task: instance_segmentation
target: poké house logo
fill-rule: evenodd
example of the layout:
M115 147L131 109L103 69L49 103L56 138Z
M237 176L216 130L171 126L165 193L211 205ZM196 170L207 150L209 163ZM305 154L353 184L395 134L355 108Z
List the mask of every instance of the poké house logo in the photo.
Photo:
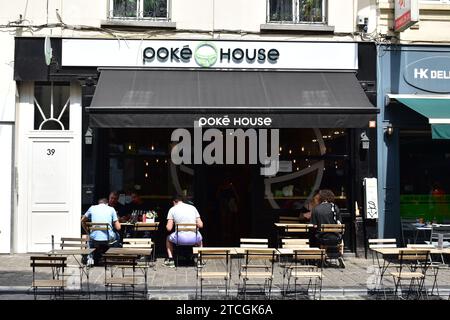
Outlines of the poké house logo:
M244 64L247 66L256 65L262 65L267 63L276 64L280 57L280 53L278 49L272 48L268 49L259 47L246 48L242 47L230 47L225 45L219 46L211 42L201 42L196 45L189 44L181 46L170 46L146 47L143 51L143 64L146 66L156 66L191 67L211 68L215 66L223 67Z

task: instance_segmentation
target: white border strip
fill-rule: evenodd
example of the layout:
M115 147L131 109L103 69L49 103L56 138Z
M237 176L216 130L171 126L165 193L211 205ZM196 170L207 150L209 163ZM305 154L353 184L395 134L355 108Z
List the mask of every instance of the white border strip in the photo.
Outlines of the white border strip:
M406 99L410 98L421 99L446 99L450 100L450 95L439 95L411 94L387 94L387 97L390 99Z
M429 121L430 124L450 124L450 119L448 118L430 118Z

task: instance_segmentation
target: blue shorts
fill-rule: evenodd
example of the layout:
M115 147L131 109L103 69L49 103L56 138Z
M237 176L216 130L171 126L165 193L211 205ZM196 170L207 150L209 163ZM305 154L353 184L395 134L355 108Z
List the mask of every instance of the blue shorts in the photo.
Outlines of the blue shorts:
M168 236L168 240L173 243L175 244L184 245L199 245L202 241L202 236L199 231L197 234L193 232L188 231L186 232L179 232L177 238L177 234L178 233L174 232Z

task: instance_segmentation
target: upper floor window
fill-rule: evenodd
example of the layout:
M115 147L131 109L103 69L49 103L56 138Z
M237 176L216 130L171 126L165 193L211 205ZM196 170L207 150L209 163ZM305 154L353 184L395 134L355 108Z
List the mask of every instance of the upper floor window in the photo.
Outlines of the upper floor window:
M168 0L110 0L109 18L128 19L140 19L163 20L168 20Z
M293 23L326 23L326 16L325 12L326 6L326 0L268 0L268 22Z

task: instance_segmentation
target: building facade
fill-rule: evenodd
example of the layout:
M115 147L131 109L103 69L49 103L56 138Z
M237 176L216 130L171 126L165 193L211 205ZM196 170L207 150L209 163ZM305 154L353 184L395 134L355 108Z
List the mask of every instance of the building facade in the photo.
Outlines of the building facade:
M379 5L378 32L389 35L389 43L378 43L377 51L378 106L380 110L378 121L378 171L380 206L378 237L396 237L406 244L414 239L409 238L405 228L413 221L447 223L450 219L449 213L450 203L445 191L449 189L448 172L449 163L448 116L450 111L449 94L449 55L450 33L448 29L450 25L450 4L446 1L417 1L419 21L403 31L394 33L394 15L395 1L380 1Z
M157 208L165 217L172 192L182 192L198 206L206 223L205 235L210 244L234 245L240 236L266 236L275 239L273 223L282 215L300 216L304 205L318 188L331 188L336 194L348 228L346 243L348 251L356 251L356 213L362 205L362 177L376 177L376 129L368 127L376 118L376 49L373 38L364 35L377 28L377 18L372 18L376 3L350 0L306 1L253 0L249 1L124 0L120 1L43 1L2 3L1 26L10 33L0 33L3 46L1 84L2 95L1 142L4 149L2 189L2 252L25 252L44 251L49 248L51 237L80 234L79 218L87 207L112 190L120 190L126 202L129 190L139 190L151 209ZM282 163L276 174L264 175L264 162L226 163L222 161L175 164L171 155L174 129L184 129L195 137L194 120L224 118L237 121L231 126L209 125L216 137L228 135L228 130L255 129L259 137L261 130L279 133L278 156ZM370 147L362 146L363 135L371 141ZM271 124L267 127L257 121L267 118ZM244 153L251 153L251 142Z

